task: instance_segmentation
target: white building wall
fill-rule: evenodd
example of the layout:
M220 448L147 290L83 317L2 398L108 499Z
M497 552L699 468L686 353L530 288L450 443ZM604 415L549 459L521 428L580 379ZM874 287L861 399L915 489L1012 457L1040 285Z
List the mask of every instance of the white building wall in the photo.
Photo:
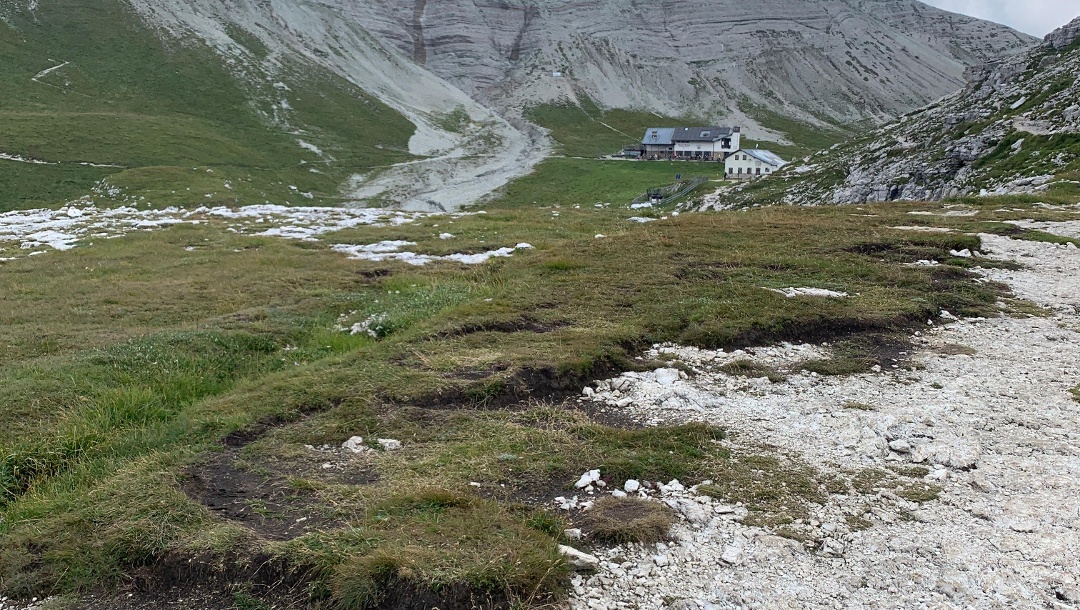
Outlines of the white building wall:
M695 155L699 150L703 154L710 153L714 159L720 159L721 155L725 155L737 150L739 146L739 134L735 133L731 138L730 146L724 147L722 141L710 142L675 142L675 154L684 154Z
M728 177L764 176L775 172L779 167L759 160L745 153L740 151L728 157L725 163L725 172Z

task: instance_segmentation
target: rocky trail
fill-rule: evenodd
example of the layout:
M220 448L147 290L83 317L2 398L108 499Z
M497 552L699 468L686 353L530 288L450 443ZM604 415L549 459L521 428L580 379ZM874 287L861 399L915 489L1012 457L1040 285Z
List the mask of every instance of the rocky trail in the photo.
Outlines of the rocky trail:
M828 353L829 346L791 345L726 352L662 345L647 355L684 368L627 374L586 389L581 400L653 424L701 421L727 428L732 448L774 447L828 475L917 470L925 489L941 489L935 500L898 493L893 479L870 479L862 493L832 493L823 504L810 504L809 516L788 526L789 537L742 523L747 508L725 504L675 482L647 492L681 514L670 542L595 550L598 571L574 577L573 609L872 608L1080 608L1080 404L1069 392L1080 383L1080 249L982 234L984 252L992 258L1023 264L1022 270L979 269L983 278L1007 284L1016 296L1044 307L1046 314L958 320L946 311L913 336L915 348L878 372L847 377L827 377L803 371L788 373L784 382L733 376L719 370L724 364L748 360L783 372ZM1039 223L1042 230L1075 236L1077 223ZM582 493L581 502L596 498Z

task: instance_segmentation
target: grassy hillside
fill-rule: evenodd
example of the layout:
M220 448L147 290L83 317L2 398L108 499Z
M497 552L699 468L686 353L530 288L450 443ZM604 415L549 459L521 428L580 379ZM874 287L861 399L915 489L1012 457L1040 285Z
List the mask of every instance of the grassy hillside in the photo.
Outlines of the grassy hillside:
M648 127L684 125L704 125L711 121L695 117L668 117L651 113L621 109L603 110L585 96L579 104L545 104L532 107L525 115L528 119L550 130L552 138L556 141L558 152L568 156L595 157L617 153L624 145L638 144ZM851 133L840 126L828 129L817 128L762 107L745 105L747 110L761 125L784 134L793 144L787 145L743 139L743 145L751 147L757 144L770 149L788 159L794 159L828 147L849 137Z
M240 202L301 200L294 192L313 192L322 200L333 200L341 180L350 172L404 159L413 127L408 121L339 77L304 64L264 69L255 52L239 63L251 77L240 80L222 58L198 42L173 40L143 26L124 4L118 1L61 0L39 4L33 11L15 6L0 31L0 152L60 164L47 166L0 160L0 210L51 204L88 191L91 185L106 174L116 186L139 180L158 180L160 190L183 190L173 203L196 202L207 194L187 191L187 181L173 182L174 175L159 168L212 167L221 179L215 185L223 198ZM228 193L223 183L239 184L272 172L274 181L256 180L260 186ZM331 161L297 144L300 139L313 143L335 161ZM108 168L89 168L79 163L116 165Z

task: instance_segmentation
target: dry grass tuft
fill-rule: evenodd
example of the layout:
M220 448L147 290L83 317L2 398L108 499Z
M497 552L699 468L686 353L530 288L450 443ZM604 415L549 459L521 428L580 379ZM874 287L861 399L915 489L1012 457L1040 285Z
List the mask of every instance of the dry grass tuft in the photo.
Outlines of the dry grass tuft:
M675 521L675 517L670 508L658 502L632 498L605 497L596 501L593 506L585 515L582 529L593 539L602 542L619 544L624 543L654 543L666 539L669 531Z

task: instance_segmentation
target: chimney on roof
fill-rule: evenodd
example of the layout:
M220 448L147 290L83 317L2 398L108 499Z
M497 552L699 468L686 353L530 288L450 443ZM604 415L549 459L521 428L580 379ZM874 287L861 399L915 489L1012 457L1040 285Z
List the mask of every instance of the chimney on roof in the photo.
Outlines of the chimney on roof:
M741 133L741 127L733 127L732 131L735 133Z

